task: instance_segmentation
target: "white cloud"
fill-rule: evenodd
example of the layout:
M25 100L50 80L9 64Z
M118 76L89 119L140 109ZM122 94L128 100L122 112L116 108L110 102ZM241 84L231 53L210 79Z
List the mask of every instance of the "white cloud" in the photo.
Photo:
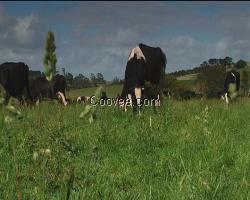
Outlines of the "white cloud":
M103 3L99 2L78 2L74 9L65 10L60 13L55 13L48 16L27 13L27 16L17 17L13 16L7 13L0 6L0 62L13 61L23 61L29 64L30 68L43 70L42 65L44 42L48 28L53 28L56 35L56 39L58 63L58 69L65 67L67 71L71 72L75 74L82 73L88 76L91 72L95 73L100 72L104 74L105 78L111 79L115 76L123 77L129 52L133 47L139 43L145 43L152 46L159 46L166 53L168 62L166 72L195 67L204 61L210 58L230 56L235 60L242 59L250 60L250 9L245 5L243 10L235 4L230 9L224 4L211 18L208 10L206 15L200 14L199 5L195 6L189 4L177 3L168 4L164 2L148 2L144 3L136 2L107 2ZM208 9L211 8L211 3L207 3ZM216 25L212 23L216 21Z
M20 44L27 44L32 43L36 35L36 28L39 21L39 19L37 15L31 14L30 16L26 16L22 18L17 18L17 22L13 29L15 34L15 36L17 40Z
M116 45L114 46L123 45L128 45L126 44L133 45L137 45L137 42L138 44L140 34L137 32L131 29L118 29L114 34L108 35L106 36L105 40L105 44L108 45Z

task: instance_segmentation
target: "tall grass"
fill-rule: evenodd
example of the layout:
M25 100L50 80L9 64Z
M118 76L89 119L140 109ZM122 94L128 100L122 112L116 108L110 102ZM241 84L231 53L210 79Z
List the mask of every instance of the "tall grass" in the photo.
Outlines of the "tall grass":
M84 105L72 105L65 107L53 102L44 102L38 107L17 107L23 117L14 120L9 124L4 121L7 111L1 109L0 122L0 199L17 199L19 194L24 199L156 199L250 199L250 102L246 99L240 99L226 109L222 102L216 100L198 101L198 100L183 102L167 101L155 114L152 108L143 108L141 117L130 110L126 113L115 107L96 107L96 118L91 124L88 117L79 118L84 109Z

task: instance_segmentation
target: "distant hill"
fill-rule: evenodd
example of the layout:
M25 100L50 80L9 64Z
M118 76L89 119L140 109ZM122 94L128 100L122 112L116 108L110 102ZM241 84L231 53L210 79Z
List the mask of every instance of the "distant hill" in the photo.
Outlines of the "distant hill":
M208 62L204 62L198 67L196 67L192 69L176 71L177 72L168 73L167 76L174 76L180 86L181 87L189 90L200 93L199 92L197 89L197 84L196 79L197 81L197 76L204 71L210 70L220 66L222 66L223 62L214 62L212 65ZM241 87L242 89L243 81L243 71L247 72L248 74L248 78L249 88L250 90L250 62L248 61L243 61L245 62L245 66L238 68L236 68L236 64L240 61L235 62L237 63L233 63L234 67L234 69L240 73L241 75ZM241 92L242 94L242 90L241 88Z
M221 65L225 65L226 63L226 58L230 58L231 57L227 57L223 59L218 59L212 58L214 59L210 59L207 61L205 61L197 67L192 68L194 69L180 70L174 72L168 73L166 74L171 75L178 77L184 76L189 74L191 75L200 73L204 70ZM243 61L246 62L246 67L245 65L244 69L250 70L250 61ZM235 63L231 63L235 65L236 65L237 62L240 62L238 61ZM237 69L240 71L241 71L241 69Z

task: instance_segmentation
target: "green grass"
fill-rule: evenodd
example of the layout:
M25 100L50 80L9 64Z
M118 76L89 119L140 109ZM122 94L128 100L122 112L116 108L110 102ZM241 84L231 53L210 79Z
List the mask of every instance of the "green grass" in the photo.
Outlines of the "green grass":
M195 80L179 80L178 83L179 84L181 88L183 88L187 90L196 91L196 87Z
M130 110L126 113L116 107L96 107L96 118L93 123L89 123L89 115L79 119L80 114L84 109L84 105L72 105L65 107L54 102L44 102L38 107L29 108L19 107L23 117L7 125L4 121L4 116L9 114L4 110L0 110L0 199L16 199L19 192L23 199L65 199L70 194L70 199L185 199L250 199L250 104L249 99L239 99L237 103L231 104L227 110L220 100L189 101L185 102L167 101L155 114L151 108L144 108L140 117ZM52 153L44 154L42 149L50 149ZM150 127L150 117L152 122Z
M192 73L194 74L189 74L177 77L177 80L181 88L185 88L187 90L196 91L196 84L195 84L198 73Z
M71 97L74 98L78 97L79 96L90 96L94 94L97 88L98 87L91 87L93 88L76 89L68 91L66 95ZM104 91L106 92L108 97L115 97L118 95L116 94L121 94L122 88L124 86L120 85L106 85L105 87L104 85L102 91Z
M194 74L189 74L181 76L179 76L178 75L177 80L182 81L191 80L195 80L197 77L198 73L192 73Z

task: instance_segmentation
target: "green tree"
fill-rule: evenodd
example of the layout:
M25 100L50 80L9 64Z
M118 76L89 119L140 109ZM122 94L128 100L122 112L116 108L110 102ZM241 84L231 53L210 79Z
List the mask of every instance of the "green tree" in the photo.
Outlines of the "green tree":
M233 63L233 59L232 58L227 56L227 57L224 58L225 64L228 65L232 64Z
M51 31L49 31L47 35L45 49L45 54L43 62L45 70L45 75L48 81L49 80L51 82L53 78L56 73L56 67L57 59L55 49L56 51L55 38L54 33Z
M97 81L97 77L92 73L91 72L90 79L94 86L96 86Z
M74 78L72 74L71 73L67 73L65 74L66 84L66 88L68 92L72 86L73 82L73 78Z
M99 73L98 72L96 78L98 83L101 84L105 83L105 82L103 74Z
M235 66L237 69L241 69L245 67L247 65L246 61L242 60L238 60L240 61L236 62Z
M217 97L218 93L224 90L224 84L226 73L226 68L224 65L220 65L215 67L209 68L200 73L197 77L196 83L199 88L200 92L202 93L209 98Z

